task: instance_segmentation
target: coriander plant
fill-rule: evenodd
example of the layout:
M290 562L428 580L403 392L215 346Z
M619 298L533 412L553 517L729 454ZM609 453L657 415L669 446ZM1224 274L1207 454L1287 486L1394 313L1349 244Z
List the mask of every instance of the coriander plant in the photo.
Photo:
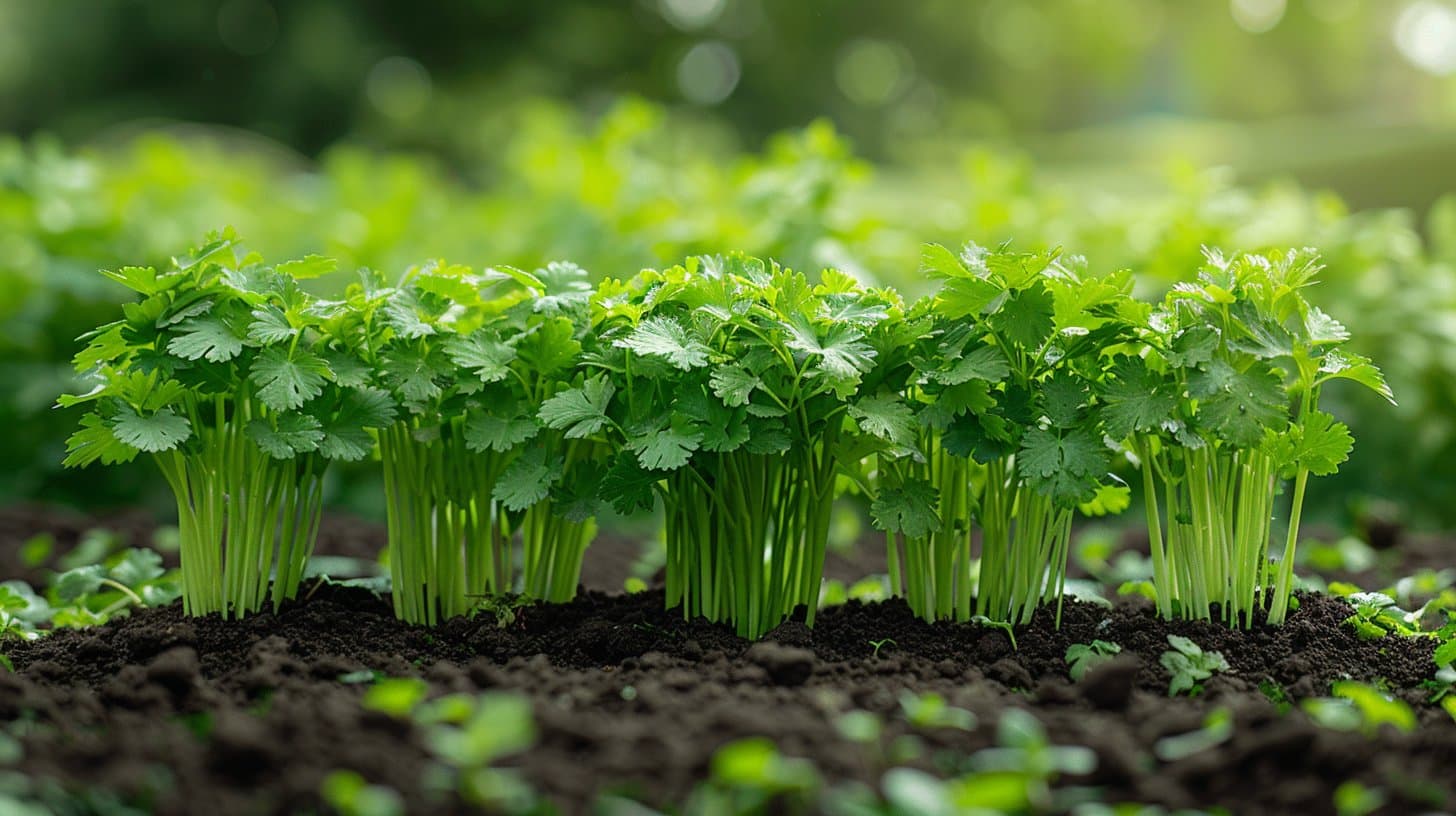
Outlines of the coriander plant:
M188 614L241 615L294 597L316 538L322 498L322 477L329 460L361 460L371 451L368 430L390 422L389 402L356 378L361 363L331 346L326 330L328 306L304 292L298 281L332 271L333 262L314 257L273 266L242 250L232 233L223 233L163 270L130 266L103 274L141 295L141 301L125 304L123 318L89 333L74 365L97 383L87 394L62 397L61 406L86 404L91 408L68 443L66 465L117 464L151 453L175 495L178 509L184 608Z

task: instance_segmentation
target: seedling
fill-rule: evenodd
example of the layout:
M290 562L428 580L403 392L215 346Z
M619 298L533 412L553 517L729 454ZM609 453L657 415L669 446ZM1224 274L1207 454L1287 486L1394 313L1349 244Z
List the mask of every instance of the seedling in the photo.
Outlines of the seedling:
M1169 696L1175 696L1183 693L1196 694L1201 690L1201 682L1210 678L1214 673L1229 670L1229 666L1222 654L1216 651L1206 652L1189 638L1168 634L1167 639L1172 649L1161 654L1159 663L1170 673Z
M933 693L917 695L905 691L901 696L899 702L907 721L916 728L927 729L950 728L969 731L975 729L977 721L975 715L968 710L948 705L941 695Z
M405 811L404 802L399 793L391 788L370 784L355 771L335 771L327 776L322 784L321 795L325 802L342 816L401 816Z
M882 649L887 645L898 645L894 639L886 638L885 639L869 641L869 644L874 648L873 657L878 658Z
M1332 697L1307 699L1301 703L1301 708L1320 725L1331 729L1349 731L1358 730L1369 736L1374 736L1384 724L1404 733L1415 729L1417 722L1416 715L1406 703L1370 685L1354 681L1337 681L1332 686Z
M1066 650L1065 659L1069 667L1069 674L1072 680L1080 681L1089 670L1108 661L1121 652L1121 646L1115 643L1094 639L1090 644L1072 644Z

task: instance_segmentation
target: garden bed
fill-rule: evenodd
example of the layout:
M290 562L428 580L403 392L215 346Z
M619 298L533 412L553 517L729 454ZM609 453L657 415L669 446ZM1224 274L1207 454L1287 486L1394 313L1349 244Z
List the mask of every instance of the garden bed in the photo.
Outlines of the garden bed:
M1114 608L1068 601L1059 631L1045 609L1010 642L1004 631L971 624L924 624L899 601L826 608L812 631L791 620L755 646L719 626L663 611L659 590L629 595L587 594L568 604L523 607L499 624L490 615L426 628L395 621L388 602L364 589L312 584L278 614L262 613L240 621L184 618L179 605L141 611L99 629L63 632L10 649L17 673L0 673L0 721L24 723L22 774L59 781L70 792L107 792L157 813L249 814L316 810L324 777L342 768L400 792L411 813L466 812L458 801L435 799L423 786L430 758L418 727L361 706L360 672L424 678L432 696L449 692L512 691L530 698L540 736L534 747L510 761L533 788L566 813L586 812L602 794L617 792L660 808L683 802L709 775L713 752L737 738L769 737L784 756L810 759L826 786L880 782L888 752L846 738L835 723L849 710L867 711L884 721L881 747L913 733L923 748L899 763L947 775L996 741L996 725L1009 708L1029 709L1043 725L1051 744L1088 746L1097 756L1095 771L1062 776L1059 785L1092 786L1095 801L1155 803L1171 809L1222 806L1238 813L1335 812L1335 790L1352 779L1382 793L1388 813L1447 807L1455 790L1456 726L1446 712L1427 703L1434 640L1391 637L1361 641L1344 622L1351 610L1342 600L1307 593L1284 627L1233 631L1217 624L1160 621L1143 599L1120 599ZM1298 700L1327 694L1332 681L1348 678L1382 684L1414 709L1422 727L1409 734L1383 726L1370 737L1317 725L1296 707L1285 714L1271 698ZM1171 633L1223 654L1230 665L1192 698L1168 697L1169 674L1159 663ZM1124 654L1073 684L1064 658L1068 645L1095 640L1119 643ZM1219 708L1232 714L1233 731L1209 747L1177 757L1164 738L1200 731ZM932 725L912 714L907 695L940 694L948 705L969 712Z

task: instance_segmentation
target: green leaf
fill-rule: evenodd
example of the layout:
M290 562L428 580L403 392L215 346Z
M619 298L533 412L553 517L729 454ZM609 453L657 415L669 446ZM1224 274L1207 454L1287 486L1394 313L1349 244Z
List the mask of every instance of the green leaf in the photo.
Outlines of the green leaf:
M339 461L359 461L369 456L375 443L367 429L383 428L394 422L395 406L389 395L380 389L362 388L346 390L333 416L321 420L323 435L318 447L319 452L328 459Z
M257 397L266 405L277 412L296 409L320 394L331 373L325 361L310 351L302 348L289 349L274 347L262 351L251 366L250 377L258 387Z
M553 485L562 473L562 462L560 458L548 460L544 451L535 447L515 459L502 473L492 493L492 497L511 511L522 511L547 498Z
M659 423L642 434L627 439L627 448L636 452L639 463L648 470L674 470L687 464L693 454L702 445L703 431L685 418L674 415L668 423Z
M109 569L111 579L131 589L162 576L164 572L162 556L154 550L138 548L129 548L118 562Z
M1339 343L1349 340L1350 335L1347 329L1338 321L1317 307L1311 307L1305 317L1305 329L1311 342L1316 345Z
M1007 341L1024 350L1033 351L1040 349L1054 331L1054 298L1044 285L1037 284L1012 294L998 310L986 318L989 326Z
M1191 368L1199 366L1212 360L1219 346L1219 333L1212 326L1198 325L1180 331L1173 339L1169 349L1165 354L1165 358L1172 367L1179 368Z
M937 491L932 485L919 481L909 481L899 486L881 490L871 505L871 513L876 529L904 534L907 538L919 538L928 536L940 529L941 523L938 513L939 496Z
M268 305L252 312L253 321L248 325L247 336L252 343L266 346L291 341L300 331L291 324L287 315L275 305Z
M1438 667L1456 665L1456 637L1453 638L1439 645L1435 650L1433 654L1433 660Z
M435 378L442 373L427 354L414 349L394 349L383 354L381 368L385 381L401 395L406 402L423 403L440 395L443 391Z
M1332 350L1325 355L1321 362L1320 372L1334 378L1348 379L1359 383L1376 392L1393 405L1395 401L1391 390L1387 384L1382 373L1367 357L1339 350Z
M876 437L904 446L913 446L916 437L917 425L913 410L894 394L883 393L861 400L848 408L848 414L855 420L862 431Z
M655 502L654 488L661 475L643 468L631 452L623 451L615 460L602 480L601 495L608 498L613 508L620 514L629 515L635 512L652 510Z
M1062 506L1072 506L1095 499L1099 478L1107 472L1109 462L1106 449L1099 437L1085 427L1063 431L1061 435L1050 429L1036 428L1026 433L1017 457L1018 468L1027 483Z
M53 583L58 599L64 603L72 603L83 597L94 594L101 588L102 582L107 577L105 568L98 563L69 570L60 574Z
M551 318L530 329L516 341L516 348L521 363L538 376L547 376L572 366L581 350L581 345L575 338L575 325L567 318Z
M1099 397L1103 405L1102 416L1106 432L1112 438L1122 440L1136 433L1155 432L1172 414L1178 403L1177 388L1165 378L1150 370L1143 359L1136 357L1119 357L1112 365L1110 379L1099 388Z
M1316 476L1333 475L1347 458L1353 447L1353 439L1347 427L1329 414L1315 411L1309 414L1302 425L1291 426L1283 435L1269 429L1266 449L1282 465L1292 465L1307 469Z
M123 443L141 451L154 453L173 449L191 437L191 426L187 419L178 415L170 408L163 408L150 415L143 416L126 406L111 422L111 428L116 438Z
M538 416L548 428L565 431L566 438L583 438L596 433L608 425L610 420L606 413L616 387L606 377L597 377L584 382L582 386L563 391L542 403Z
M1059 371L1042 383L1041 388L1044 405L1043 413L1053 426L1060 428L1073 428L1081 422L1081 412L1088 399L1088 390L1085 384L1078 378L1065 371Z
M783 325L788 331L786 345L792 349L818 359L818 371L841 383L857 383L861 374L872 369L876 351L864 341L864 335L851 327L841 324L828 327L821 336L805 315L796 315Z
M338 264L336 259L310 254L301 259L292 260L279 264L274 268L277 272L291 277L296 280L305 280L320 277L335 272Z
M517 357L514 349L489 332L478 331L467 336L451 336L444 343L444 352L456 365L474 372L483 383L499 382L510 374L509 364Z
M286 413L275 417L276 426L263 419L252 420L247 427L247 434L258 447L275 459L290 459L298 455L317 450L325 437L321 424L317 418L306 414Z
M680 370L689 370L707 365L710 349L690 333L681 323L670 317L648 317L628 337L613 344L620 348L625 348L642 355L660 357Z
M1009 364L1004 353L995 346L983 345L964 355L948 368L930 372L930 378L944 385L958 385L973 380L997 383L1006 379L1010 373Z
M715 368L710 377L709 383L714 393L729 407L744 406L748 404L753 391L761 385L760 378L739 364L730 364Z
M921 249L921 270L933 277L952 279L965 277L970 274L953 251L939 244L924 244Z
M63 462L64 467L84 467L98 461L106 465L113 465L132 461L139 450L120 441L110 427L95 413L87 413L80 421L80 427L67 441L67 455Z
M504 452L509 451L521 443L534 437L539 429L537 422L531 418L518 416L505 418L489 414L475 414L468 419L464 428L464 435L468 449L478 453L487 451Z
M1239 448L1246 449L1256 447L1263 438L1266 428L1282 427L1288 421L1284 390L1278 377L1261 363L1241 372L1225 361L1215 359L1189 377L1189 394L1199 400L1198 418L1225 441Z
M237 336L224 321L217 317L192 318L178 326L179 334L171 339L167 347L168 352L183 359L190 360L204 359L216 363L228 361L240 354L243 347L243 339Z

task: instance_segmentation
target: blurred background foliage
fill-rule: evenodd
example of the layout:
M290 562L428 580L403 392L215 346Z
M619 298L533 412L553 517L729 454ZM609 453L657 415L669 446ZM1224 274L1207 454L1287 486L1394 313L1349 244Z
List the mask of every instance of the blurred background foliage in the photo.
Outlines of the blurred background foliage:
M1132 267L1149 294L1196 271L1203 245L1243 250L1306 244L1323 250L1329 269L1313 299L1351 325L1359 347L1386 368L1401 404L1395 411L1355 393L1331 393L1358 436L1356 456L1338 478L1319 482L1325 513L1340 515L1393 499L1413 521L1456 524L1448 494L1456 480L1456 200L1447 198L1456 165L1456 0L924 0L912 4L858 0L670 0L411 3L333 0L0 0L0 341L0 418L12 441L0 448L0 500L41 499L94 506L146 500L156 481L146 469L61 473L58 462L73 417L49 407L68 383L75 336L114 315L121 294L94 273L98 267L161 261L226 223L270 258L316 252L395 272L426 258L532 266L570 257L599 275L621 276L692 253L739 248L810 269L830 264L917 294L919 243L932 241L1065 247L1100 268ZM343 474L335 499L363 505Z

